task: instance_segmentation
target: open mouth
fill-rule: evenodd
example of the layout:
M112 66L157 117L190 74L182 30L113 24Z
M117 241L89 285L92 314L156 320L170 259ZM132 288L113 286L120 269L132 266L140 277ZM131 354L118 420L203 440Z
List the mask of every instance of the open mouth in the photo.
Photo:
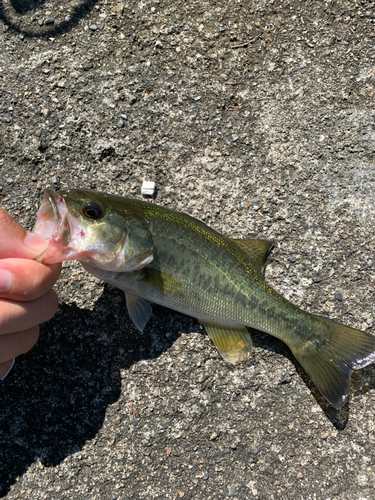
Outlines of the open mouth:
M33 229L33 232L49 240L49 245L35 260L48 264L59 262L65 260L62 254L64 248L66 252L70 237L70 229L68 221L68 210L64 199L57 193L46 189L44 195L40 208L37 213L37 220Z

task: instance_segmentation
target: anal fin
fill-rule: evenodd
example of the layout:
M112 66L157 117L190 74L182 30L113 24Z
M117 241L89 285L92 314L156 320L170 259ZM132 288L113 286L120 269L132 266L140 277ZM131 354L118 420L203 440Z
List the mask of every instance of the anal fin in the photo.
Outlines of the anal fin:
M245 326L229 326L201 321L200 322L205 328L209 337L222 357L227 363L234 364L243 361L249 357L253 349L251 337Z
M129 315L134 324L139 331L143 332L147 322L149 319L152 311L152 307L150 303L146 300L136 295L129 293L125 292L126 303Z

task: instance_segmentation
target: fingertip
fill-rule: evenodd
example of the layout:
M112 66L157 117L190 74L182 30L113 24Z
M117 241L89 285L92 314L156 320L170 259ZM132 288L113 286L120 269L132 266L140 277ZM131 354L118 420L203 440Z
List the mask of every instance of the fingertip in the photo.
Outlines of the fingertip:
M20 346L22 345L22 351L19 351L19 354L24 354L26 353L33 348L33 347L37 342L39 338L40 333L40 329L39 325L37 325L23 332L20 333L23 337L23 339L22 344L20 342Z
M39 339L40 333L40 329L39 325L35 326L36 327L31 328L28 334L28 343L26 346L26 350L23 352L25 353L29 351L37 342Z
M62 264L61 262L59 263L47 265L49 266L53 273L56 277L55 282L58 279L61 273L62 268Z
M7 294L11 288L12 287L13 277L12 273L9 270L5 269L0 269L0 294Z
M0 258L17 258L34 259L44 251L48 245L48 241L38 235L26 231L24 227L19 224L8 212L3 209L0 209Z
M53 290L52 291L55 301L55 313L57 312L59 304L59 297L57 293Z
M26 234L26 230L4 209L0 208L0 234L5 236L7 236L0 241L0 249L1 247L1 243L6 242L10 239L16 238L17 239L23 239L25 234Z
M14 220L6 210L2 208L0 208L0 225L7 225L11 224L15 222Z
M24 240L24 244L29 248L33 250L37 253L36 257L45 251L48 245L48 240L37 234L28 231Z
M59 298L57 294L54 290L50 290L47 295L49 300L48 306L46 303L46 310L45 308L46 313L46 317L45 321L49 321L56 313L58 309L59 303Z
M2 381L5 379L12 369L15 363L15 358L4 363L0 363L0 381Z

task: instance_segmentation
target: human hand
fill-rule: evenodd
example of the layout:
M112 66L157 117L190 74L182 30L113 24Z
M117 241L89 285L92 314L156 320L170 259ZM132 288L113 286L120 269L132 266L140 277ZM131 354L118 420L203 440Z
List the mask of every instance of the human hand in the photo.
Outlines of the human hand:
M37 341L39 336L39 324L48 320L57 312L58 298L52 287L58 278L61 268L61 264L45 265L33 260L47 247L47 240L37 235L28 232L20 225L4 210L0 208L0 381L8 374L13 365L15 357L30 350Z

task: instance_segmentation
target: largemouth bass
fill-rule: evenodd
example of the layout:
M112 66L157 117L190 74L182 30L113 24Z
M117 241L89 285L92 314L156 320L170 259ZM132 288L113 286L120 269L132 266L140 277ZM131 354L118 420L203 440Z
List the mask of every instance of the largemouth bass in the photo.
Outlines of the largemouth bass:
M139 331L143 330L151 314L151 303L155 303L196 318L205 328L212 341L225 361L235 363L248 357L252 351L252 341L246 326L268 333L285 342L327 400L338 410L343 406L349 394L352 371L363 367L375 361L375 337L369 334L301 310L280 295L265 282L263 273L267 255L273 246L272 242L265 240L238 240L225 237L194 218L151 203L87 190L69 190L57 192L46 191L38 213L34 231L49 239L49 246L37 259L47 264L77 259L88 272L124 291L130 317Z

